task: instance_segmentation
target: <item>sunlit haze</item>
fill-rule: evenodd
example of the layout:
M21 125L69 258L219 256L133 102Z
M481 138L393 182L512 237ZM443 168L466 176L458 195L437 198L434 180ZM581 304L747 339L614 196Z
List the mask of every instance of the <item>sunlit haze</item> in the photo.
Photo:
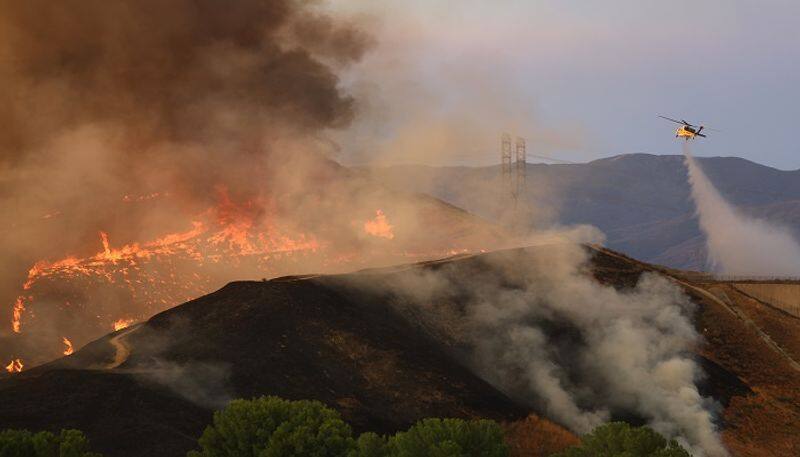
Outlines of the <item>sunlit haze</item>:
M800 12L800 3L781 0L766 1L648 2L621 0L611 2L551 1L391 1L375 2L341 1L327 6L336 12L372 21L378 47L345 75L343 83L370 97L369 103L349 135L342 153L349 162L379 161L448 164L475 164L496 162L496 138L503 129L533 139L531 153L576 161L585 161L620 153L639 152L679 154L671 124L656 117L660 113L722 130L694 148L699 156L738 156L783 169L800 168L795 126L800 110L795 84L798 80L800 48L793 22Z

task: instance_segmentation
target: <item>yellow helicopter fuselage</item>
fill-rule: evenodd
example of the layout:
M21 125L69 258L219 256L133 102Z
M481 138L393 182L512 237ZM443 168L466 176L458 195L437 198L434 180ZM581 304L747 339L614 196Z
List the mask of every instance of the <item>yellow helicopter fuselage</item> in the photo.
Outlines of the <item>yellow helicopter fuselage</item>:
M707 136L702 133L704 129L703 125L696 126L691 124L684 120L680 120L667 117L659 115L659 117L669 121L680 125L680 127L676 129L675 134L676 138L683 138L688 141L697 137L705 138Z
M679 128L676 131L676 137L682 137L686 139L687 140L693 139L697 136L697 132L696 132L692 129L691 129L684 126Z

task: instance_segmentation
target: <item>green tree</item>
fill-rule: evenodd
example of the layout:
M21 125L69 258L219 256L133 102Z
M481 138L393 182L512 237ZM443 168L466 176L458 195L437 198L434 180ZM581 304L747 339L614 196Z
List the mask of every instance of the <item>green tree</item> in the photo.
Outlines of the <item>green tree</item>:
M90 452L89 440L86 437L80 430L62 430L59 439L59 457L98 457L101 455Z
M225 409L214 414L213 422L204 432L199 440L201 450L189 452L189 457L281 457L288 456L331 457L346 456L356 448L356 442L353 438L351 428L342 420L337 412L316 401L289 401L274 397L263 397L251 400L234 400Z
M388 455L388 441L386 437L383 437L371 432L360 434L356 444L356 448L351 452L350 457L384 457Z
M674 440L668 440L648 427L632 427L624 422L612 422L597 427L590 433L582 437L580 445L570 448L561 453L555 455L554 457L691 457L691 455Z
M503 432L499 425L495 422L487 420L479 420L467 421L459 419L424 419L413 426L407 431L398 433L389 439L387 456L393 457L507 457L508 449L503 440Z
M91 452L89 446L89 441L81 431L75 430L62 430L58 437L52 433L44 431L35 433L25 430L5 430L0 433L0 457L100 457L100 454Z

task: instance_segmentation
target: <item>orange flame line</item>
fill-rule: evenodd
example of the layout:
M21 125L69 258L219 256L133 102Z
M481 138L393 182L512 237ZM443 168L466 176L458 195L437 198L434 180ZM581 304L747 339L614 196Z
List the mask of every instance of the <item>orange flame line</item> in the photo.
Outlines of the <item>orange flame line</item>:
M22 371L24 366L24 365L21 359L17 358L16 359L12 359L12 360L5 368L7 372L12 373L17 373Z
M71 342L68 338L64 337L62 337L62 341L65 345L65 350L64 348L63 354L66 356L70 355L74 352L72 343Z

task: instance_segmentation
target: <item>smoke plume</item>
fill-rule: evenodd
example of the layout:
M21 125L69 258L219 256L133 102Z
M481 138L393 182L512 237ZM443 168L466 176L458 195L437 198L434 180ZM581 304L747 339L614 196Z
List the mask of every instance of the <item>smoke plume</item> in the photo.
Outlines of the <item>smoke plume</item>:
M417 195L391 192L369 179L356 176L327 157L335 149L330 132L350 126L360 107L342 87L338 74L360 60L374 42L359 20L323 14L314 2L299 0L175 0L68 0L61 2L0 0L0 163L0 210L7 218L0 243L0 298L6 310L0 323L0 360L21 357L31 366L60 355L63 336L79 346L112 329L114 320L142 320L157 312L213 290L234 279L251 279L301 273L339 271L439 256L467 249L491 248L496 228L473 221L463 212ZM384 230L379 237L363 229L380 214Z
M321 62L327 56L344 65L361 57L371 41L355 24L337 23L313 15L316 34L302 33L303 41L290 38L309 28L310 15L304 3L290 0L247 0L232 2L180 0L171 2L118 0L65 1L56 5L43 1L20 2L1 0L0 5L0 83L5 89L0 96L0 157L2 210L15 216L8 224L8 250L51 255L55 244L62 252L76 254L102 227L123 243L173 223L175 210L191 214L216 201L223 186L234 199L248 199L269 187L286 189L294 184L276 170L290 167L303 176L319 159L309 158L325 129L344 127L354 117L355 101L340 90L334 69ZM167 193L175 206L125 217L137 211L136 197ZM337 44L335 51L322 45L333 38ZM128 206L119 204L124 195L133 199Z
M460 349L469 364L486 379L511 396L530 405L580 434L612 418L641 419L663 435L680 440L694 455L727 456L713 421L714 401L701 396L695 383L703 376L690 351L700 340L692 324L693 305L679 288L658 275L644 274L633 288L618 290L593 279L586 250L575 243L558 243L520 250L502 251L432 269L414 269L399 282L379 285L394 290L396 306L413 316L423 313L423 326ZM371 277L369 288L381 282Z
M233 399L229 391L230 368L224 365L199 362L180 364L171 362L156 358L152 360L150 365L144 370L132 373L143 383L155 383L168 388L176 394L196 404L212 409L222 409Z
M688 141L683 147L692 193L697 209L700 226L706 236L710 268L726 274L760 276L800 276L800 245L788 229L770 222L749 217L743 214L725 200L714 187L691 154Z

